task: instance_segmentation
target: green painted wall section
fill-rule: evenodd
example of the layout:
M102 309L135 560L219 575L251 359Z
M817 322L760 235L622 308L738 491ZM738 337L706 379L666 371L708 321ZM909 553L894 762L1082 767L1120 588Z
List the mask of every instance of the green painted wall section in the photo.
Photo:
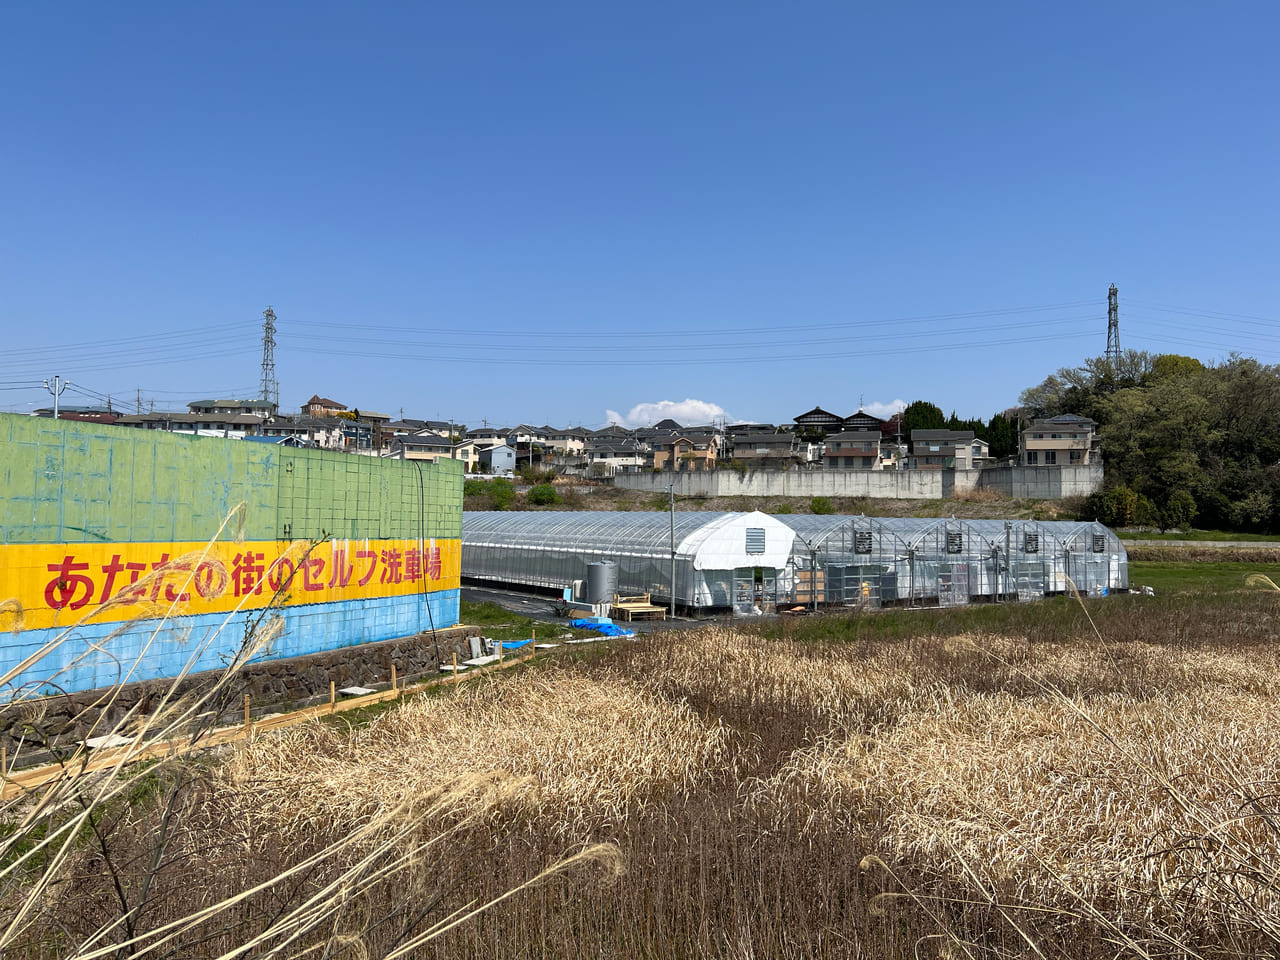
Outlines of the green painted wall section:
M197 541L210 538L238 503L247 503L243 536L249 540L314 538L324 534L341 538L461 537L462 463L419 464L324 451L5 414L0 414L0 543L152 542Z

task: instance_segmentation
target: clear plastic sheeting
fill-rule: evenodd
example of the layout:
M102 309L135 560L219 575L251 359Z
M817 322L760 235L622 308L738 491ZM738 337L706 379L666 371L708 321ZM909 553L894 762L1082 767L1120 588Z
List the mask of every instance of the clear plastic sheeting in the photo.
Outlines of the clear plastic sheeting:
M683 607L729 609L741 615L769 612L783 606L963 605L976 600L1028 600L1072 590L1094 596L1128 587L1127 555L1120 539L1103 525L1091 522L938 519L677 512L673 537L669 513L563 512L495 512L463 514L462 576L467 579L561 591L587 578L588 564L609 559L617 564L617 593L624 595L649 594L654 601L671 599L673 542L675 555L675 601Z

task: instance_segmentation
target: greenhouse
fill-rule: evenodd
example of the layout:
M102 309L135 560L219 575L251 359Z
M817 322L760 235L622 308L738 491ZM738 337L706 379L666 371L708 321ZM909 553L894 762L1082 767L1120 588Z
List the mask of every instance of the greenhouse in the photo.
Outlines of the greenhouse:
M879 605L885 603L956 605L976 599L1033 599L1073 589L1092 596L1128 588L1127 552L1117 535L1097 522L1010 520L890 518L796 515L779 518L796 533L794 580L802 586L813 578L819 603Z
M617 564L617 592L626 595L646 594L669 601L674 566L677 605L694 608L732 608L751 613L757 599L771 604L780 591L789 596L791 583L778 584L778 577L790 574L794 534L790 528L762 512L745 513L467 512L463 519L462 576L467 579L562 590L587 579L589 564L607 559Z
M1127 554L1117 536L1099 523L788 515L775 517L759 513L472 512L463 515L462 577L466 580L555 591L572 589L580 599L591 567L610 560L616 567L616 593L670 600L674 573L675 602L685 608L753 613L798 606L958 605L976 600L1031 599L1074 589L1093 596L1128 588Z

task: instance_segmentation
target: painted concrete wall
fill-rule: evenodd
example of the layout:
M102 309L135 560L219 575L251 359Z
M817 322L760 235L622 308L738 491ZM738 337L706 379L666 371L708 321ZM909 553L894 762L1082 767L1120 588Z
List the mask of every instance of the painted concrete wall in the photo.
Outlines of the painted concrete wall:
M700 497L724 496L865 497L900 499L948 499L958 491L980 488L996 490L1014 498L1053 499L1075 494L1087 494L1101 488L1103 472L1100 465L1049 467L1006 466L979 470L913 470L891 471L857 470L752 470L742 473L728 469L705 473L656 473L618 474L613 481L618 487L663 493L674 479L676 495Z
M22 684L46 683L42 689L84 690L117 682L173 676L183 669L215 669L234 657L250 625L281 621L285 630L259 658L285 658L452 625L458 621L462 464L400 462L340 453L0 414L0 601L12 601L0 617L0 675L54 644L55 648L0 689L5 700Z

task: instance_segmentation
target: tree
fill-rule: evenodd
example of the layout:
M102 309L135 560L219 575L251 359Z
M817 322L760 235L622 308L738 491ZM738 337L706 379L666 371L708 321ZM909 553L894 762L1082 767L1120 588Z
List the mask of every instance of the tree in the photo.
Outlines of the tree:
M1016 419L1010 419L1006 414L994 414L980 435L988 442L990 457L997 459L1012 456L1019 451L1019 432Z
M947 419L940 408L928 401L915 401L905 408L902 415L902 427L904 436L909 439L912 430L921 429L946 429Z
M1183 530L1188 530L1197 513L1195 501L1191 494L1182 488L1171 493L1162 512L1161 532L1174 527Z

